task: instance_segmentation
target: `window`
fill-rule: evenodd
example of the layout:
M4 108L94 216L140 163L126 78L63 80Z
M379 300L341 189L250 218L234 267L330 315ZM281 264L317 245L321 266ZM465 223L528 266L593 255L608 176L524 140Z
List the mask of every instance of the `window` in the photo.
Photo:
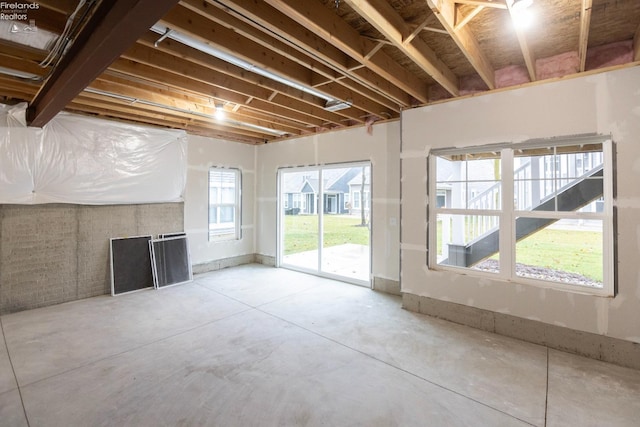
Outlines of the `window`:
M358 191L354 191L353 194L353 208L355 209L359 209L360 207L360 192Z
M429 159L429 263L430 268L466 271L508 280L602 295L613 295L613 258L612 143L599 136L561 141L542 141L520 144L489 146L471 149L434 150Z
M345 193L343 194L344 200L344 209L349 209L350 207L350 201L349 203L350 198L350 194L349 193Z
M292 196L292 202L293 208L300 208L301 206L301 197L300 193L294 193Z
M235 169L215 168L210 168L209 173L209 240L240 239L240 227L241 175L239 170Z

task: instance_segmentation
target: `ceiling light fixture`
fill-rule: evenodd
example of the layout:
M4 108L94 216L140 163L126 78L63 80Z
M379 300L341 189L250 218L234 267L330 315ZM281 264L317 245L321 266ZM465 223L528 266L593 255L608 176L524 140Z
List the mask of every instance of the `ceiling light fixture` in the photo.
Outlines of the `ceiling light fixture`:
M322 92L291 80L257 66L249 62L216 48L208 44L195 39L178 31L170 29L162 25L156 24L150 29L162 37L155 43L159 43L166 38L172 39L197 50L249 71L291 87L325 100L326 104L325 108L329 111L337 111L331 110L326 106L329 104L336 105L340 104L349 105L339 109L351 107L351 104L329 96Z
M217 104L215 104L215 118L219 120L224 120L226 117L226 113L224 109L224 105L221 103Z
M349 102L346 102L337 100L333 100L331 101L327 101L324 108L327 111L334 112L349 108L353 105Z

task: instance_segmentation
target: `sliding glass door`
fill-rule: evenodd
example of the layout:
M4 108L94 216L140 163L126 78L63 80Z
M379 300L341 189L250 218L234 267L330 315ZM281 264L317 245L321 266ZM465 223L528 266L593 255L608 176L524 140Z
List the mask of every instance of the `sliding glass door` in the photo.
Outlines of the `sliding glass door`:
M370 285L371 175L370 162L308 168L288 168L279 170L279 232L278 265L368 286Z
M280 228L282 246L281 263L307 270L317 270L319 263L318 239L319 234L318 227L319 222L318 207L318 190L319 170L291 171L287 170L280 173L280 183L281 197L279 202L281 215Z

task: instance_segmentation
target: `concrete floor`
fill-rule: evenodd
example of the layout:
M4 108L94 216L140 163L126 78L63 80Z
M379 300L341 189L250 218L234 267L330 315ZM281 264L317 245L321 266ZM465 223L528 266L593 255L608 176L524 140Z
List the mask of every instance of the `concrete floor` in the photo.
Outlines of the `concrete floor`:
M337 275L349 279L354 279L366 282L370 282L370 251L369 246L349 243L340 245L323 248L322 253L322 272ZM314 271L318 271L318 250L311 250L283 256L283 264L301 269L305 269Z
M5 340L0 340L0 426L304 426L457 426L565 425L595 426L638 425L640 418L640 371L618 367L402 310L399 298L359 287L286 270L249 265L196 276L195 283L114 297L99 297L0 317Z

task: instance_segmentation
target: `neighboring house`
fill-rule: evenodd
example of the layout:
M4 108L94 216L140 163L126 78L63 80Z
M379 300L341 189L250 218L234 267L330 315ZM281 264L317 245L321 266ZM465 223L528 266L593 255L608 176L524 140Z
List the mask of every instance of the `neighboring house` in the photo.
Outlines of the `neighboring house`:
M368 217L370 210L371 189L369 167L365 168L365 178L364 189L362 181L363 176L362 172L362 168L357 168L355 176L348 182L350 206L350 213L354 215L360 215L363 208L366 216Z
M354 195L351 182L362 173L362 166L344 169L330 169L323 171L324 204L324 214L352 214L359 213L360 196L358 193L358 208L354 210L352 202ZM317 214L318 206L317 199L319 191L319 181L317 173L301 172L288 173L284 179L283 198L283 207L286 214ZM369 184L365 184L365 193L369 193ZM367 177L370 169L366 167Z
M532 209L543 201L577 180L584 174L602 165L603 160L602 153L583 152L562 154L555 156L550 155L514 157L514 178L516 184L514 190L514 202L519 209L524 210ZM437 167L438 172L437 189L437 207L479 209L496 209L496 204L500 199L500 184L495 182L494 160L474 162L473 171L465 172L462 162L451 162L439 159ZM594 211L601 208L602 200L585 206L581 211Z

